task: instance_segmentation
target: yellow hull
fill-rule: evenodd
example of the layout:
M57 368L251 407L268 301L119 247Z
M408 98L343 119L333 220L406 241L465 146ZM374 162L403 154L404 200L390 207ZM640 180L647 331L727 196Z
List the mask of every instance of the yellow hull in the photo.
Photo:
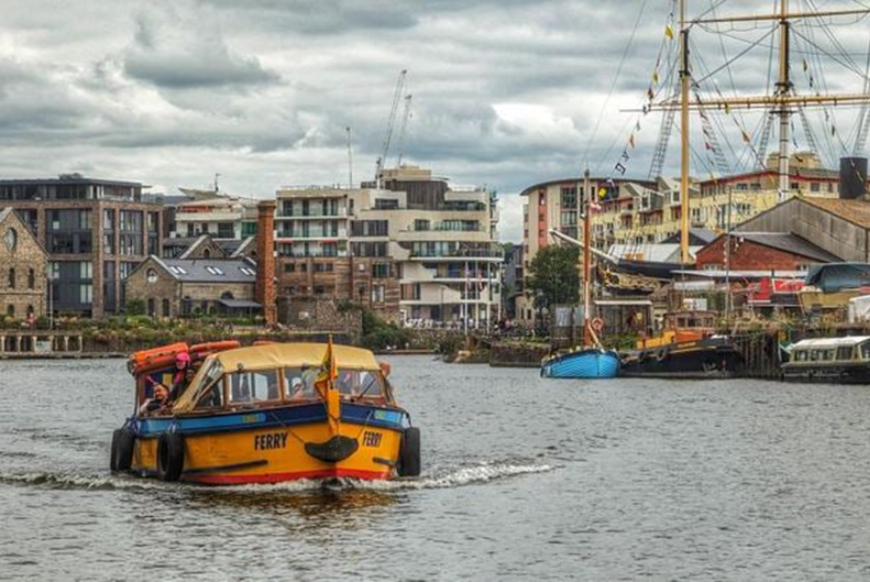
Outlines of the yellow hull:
M210 484L270 483L302 479L342 477L365 479L387 479L393 477L398 459L402 434L399 430L343 422L340 426L339 434L356 442L358 448L346 459L334 462L326 462L312 456L306 449L306 444L326 443L333 435L327 421L283 427L260 428L201 434L184 434L184 458L181 480ZM157 474L157 435L136 439L131 470L143 474Z

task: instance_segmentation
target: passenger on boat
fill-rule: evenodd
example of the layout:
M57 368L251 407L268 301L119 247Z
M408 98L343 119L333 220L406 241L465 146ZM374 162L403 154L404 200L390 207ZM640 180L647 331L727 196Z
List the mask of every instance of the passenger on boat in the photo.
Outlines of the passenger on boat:
M155 383L153 387L153 397L146 400L139 409L139 414L144 416L158 414L165 410L169 402L169 391L163 384Z
M340 373L336 383L339 393L345 396L356 396L359 392L359 376L358 372L347 370L340 371Z
M172 386L169 393L169 400L174 402L181 396L189 384L195 374L191 362L190 355L186 352L180 352L176 357L175 365L176 369L172 381Z

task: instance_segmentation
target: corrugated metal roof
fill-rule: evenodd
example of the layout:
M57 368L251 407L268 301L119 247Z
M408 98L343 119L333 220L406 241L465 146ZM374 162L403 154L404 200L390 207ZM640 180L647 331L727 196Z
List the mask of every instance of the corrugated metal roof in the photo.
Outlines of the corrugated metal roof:
M804 203L819 208L850 222L864 228L870 228L870 202L862 200L849 199L805 197L800 200Z

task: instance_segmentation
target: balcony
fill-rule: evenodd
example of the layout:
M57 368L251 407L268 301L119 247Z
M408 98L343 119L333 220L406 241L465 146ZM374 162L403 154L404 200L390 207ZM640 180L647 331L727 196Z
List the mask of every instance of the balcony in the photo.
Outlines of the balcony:
M275 217L276 221L287 220L291 219L296 220L311 220L338 219L347 218L347 213L346 209L340 209L334 212L328 212L324 214L320 209L310 210L310 211L306 213L300 210L291 212L285 212L279 209L276 213Z

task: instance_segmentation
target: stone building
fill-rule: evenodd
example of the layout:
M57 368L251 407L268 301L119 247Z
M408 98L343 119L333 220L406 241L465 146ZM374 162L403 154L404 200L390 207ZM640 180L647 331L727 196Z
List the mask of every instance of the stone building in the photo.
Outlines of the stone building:
M255 301L256 264L248 259L162 259L152 255L130 275L126 282L127 299L144 301L147 315L163 317L184 317L202 314L247 315L259 314L263 307Z
M46 313L46 291L47 287L46 270L47 260L45 250L32 234L27 224L23 222L12 208L0 208L0 315L23 319L42 316Z
M119 312L124 308L123 281L149 254L160 255L162 208L142 194L143 185L139 183L86 178L78 174L68 174L52 179L0 180L0 205L14 208L47 252L54 312L82 315L100 319L106 314Z

